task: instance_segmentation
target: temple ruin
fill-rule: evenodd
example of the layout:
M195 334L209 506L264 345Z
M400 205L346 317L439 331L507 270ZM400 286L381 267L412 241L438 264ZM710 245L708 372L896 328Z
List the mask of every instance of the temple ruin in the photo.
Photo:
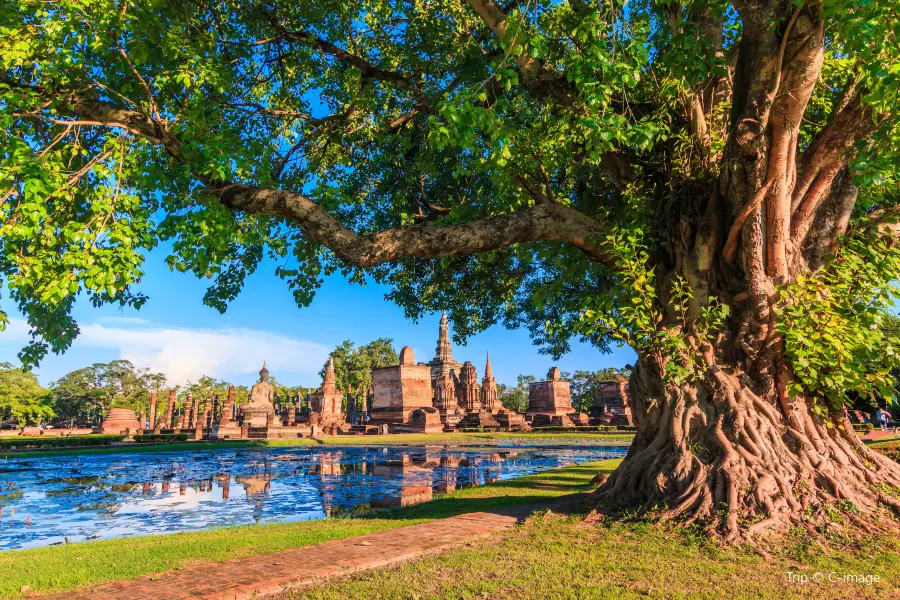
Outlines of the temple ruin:
M355 391L338 389L334 358L329 359L320 388L308 395L306 407L301 394L277 394L264 362L259 378L243 403L235 399L235 387L231 386L223 403L217 395L201 398L187 392L182 408L176 410L176 390L170 390L165 412L152 393L148 424L157 432L187 434L196 439L272 439L316 436L320 433L431 433L456 430L523 430L533 426L568 426L588 424L588 416L573 408L569 383L563 380L558 367L551 368L545 381L529 384L529 407L525 414L502 407L489 353L485 358L483 376L479 379L477 368L471 361L461 362L453 357L447 314L442 312L435 355L429 362L416 362L412 347L401 348L398 364L372 369L372 385ZM615 423L631 423L626 381L621 378L616 382L618 393L596 398L591 418ZM108 419L107 428L131 429L128 425L144 425L118 414Z
M529 384L529 405L525 415L530 417L534 426L561 426L568 427L588 424L588 416L575 410L571 402L571 391L569 382L562 380L560 370L556 367L552 367L548 373L546 380Z
M591 424L604 425L633 425L628 379L620 375L616 375L614 381L600 383L591 407L590 414Z

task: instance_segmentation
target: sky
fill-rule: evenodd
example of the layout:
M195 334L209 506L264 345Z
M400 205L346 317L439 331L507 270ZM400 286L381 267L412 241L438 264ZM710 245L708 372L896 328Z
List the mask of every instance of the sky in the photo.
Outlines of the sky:
M191 274L172 272L164 262L166 251L159 247L147 257L145 277L138 288L151 298L140 310L116 307L93 308L85 298L79 298L73 313L82 332L71 348L62 355L49 354L35 371L42 384L48 385L66 373L94 363L122 359L165 374L170 385L180 385L206 374L236 384L253 384L264 360L273 376L284 385L316 387L321 383L318 374L330 351L346 339L359 346L381 337L392 338L396 349L411 345L418 363L434 357L440 314L426 315L418 324L404 318L401 308L384 298L387 288L373 284L352 286L338 274L327 279L308 308L297 307L286 284L274 274L274 263L265 260L245 284L245 288L224 314L201 303L208 283ZM602 354L591 346L573 341L571 352L557 361L538 352L526 330L508 330L498 325L470 338L464 348L453 344L454 359L473 362L480 378L483 374L486 352L490 352L493 371L498 383L515 384L518 373L543 377L552 365L566 371L621 367L635 359L628 348L618 348L611 354ZM27 340L28 324L9 306L3 306L10 315L11 324L0 336L0 360L18 364L17 353Z

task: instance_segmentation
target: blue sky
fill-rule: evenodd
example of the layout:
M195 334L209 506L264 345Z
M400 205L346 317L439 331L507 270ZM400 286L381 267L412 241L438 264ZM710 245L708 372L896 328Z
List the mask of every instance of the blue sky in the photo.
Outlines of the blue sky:
M81 298L74 312L83 333L65 355L49 355L36 371L42 383L48 384L67 372L92 363L122 358L166 374L171 384L180 384L206 374L238 384L252 384L264 359L277 380L288 385L318 386L318 372L330 350L347 338L358 345L380 337L393 338L396 349L406 345L413 347L417 362L430 360L435 350L439 315L429 315L417 324L405 319L400 308L384 299L386 287L349 285L339 274L327 279L309 308L297 308L285 283L274 275L274 264L265 261L224 315L201 303L207 283L190 274L171 272L164 263L165 251L161 247L150 254L145 265L147 273L140 287L151 298L140 310L105 307L97 310ZM473 361L481 377L486 354L489 350L495 376L500 383L514 383L519 372L541 376L554 364L565 370L619 367L633 361L633 352L623 347L606 356L588 345L573 343L572 351L557 362L539 353L525 330L510 331L497 325L467 341L466 347L454 346L454 358ZM11 311L12 325L0 335L0 359L17 363L16 355L26 337L27 325Z

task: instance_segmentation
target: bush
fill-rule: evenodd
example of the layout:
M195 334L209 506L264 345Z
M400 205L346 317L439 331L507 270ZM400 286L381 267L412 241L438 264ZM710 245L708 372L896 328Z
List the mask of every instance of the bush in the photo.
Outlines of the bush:
M852 423L853 427L856 432L868 433L874 429L874 425L871 423Z
M44 437L18 436L6 438L0 438L0 449L6 450L13 449L65 447L86 446L95 446L108 445L114 442L119 442L125 437L121 435L102 435L96 434L94 435L55 437Z
M134 435L133 438L135 442L183 442L188 440L190 434L143 434L141 435Z
M584 426L562 427L558 426L536 427L531 430L536 433L615 433L636 431L636 426L596 425L598 426Z

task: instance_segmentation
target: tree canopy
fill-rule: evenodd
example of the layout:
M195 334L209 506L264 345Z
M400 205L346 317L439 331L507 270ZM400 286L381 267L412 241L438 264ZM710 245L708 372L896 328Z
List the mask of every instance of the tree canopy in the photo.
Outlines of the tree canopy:
M26 372L8 362L1 362L0 367L0 421L13 420L22 425L42 420L46 421L55 415L49 396L48 390L41 386L34 374L30 372Z
M358 395L364 390L371 390L373 384L372 379L372 369L398 364L399 358L391 339L380 338L366 344L355 347L351 340L346 340L328 355L334 360L336 387L346 394ZM327 362L320 371L320 377L324 377Z
M900 339L880 327L900 270L898 207L900 49L896 0L683 0L497 2L493 0L393 1L165 0L24 0L0 9L0 274L32 328L33 341L20 355L26 366L69 346L78 332L70 311L79 293L96 303L141 306L147 299L139 287L145 253L166 241L171 268L211 280L204 302L223 311L267 254L301 306L309 303L326 275L340 271L353 282L381 281L410 318L438 308L449 308L457 341L496 323L527 327L546 351L560 355L577 336L603 350L622 342L638 351L631 384L638 434L627 459L598 496L619 503L670 507L669 518L688 513L732 538L803 521L807 506L848 499L869 519L900 503L872 490L876 483L900 487L900 469L861 447L841 421L847 393L887 394L900 359Z
M102 418L108 409L116 407L128 408L138 413L149 408L151 391L162 389L166 381L164 374L153 373L149 368L136 368L129 360L115 360L108 363L98 363L70 372L51 384L50 396L56 415L64 419L95 419Z
M774 72L817 67L804 88L806 117L795 136L810 165L793 194L794 241L807 234L825 191L852 161L852 184L861 191L856 215L896 200L897 121L889 111L897 99L897 44L890 44L893 3L834 0L807 5L788 2L540 2L502 6L489 0L416 4L389 1L296 3L235 1L178 3L69 0L10 4L0 12L3 183L2 270L14 301L33 327L34 342L21 354L26 364L69 346L78 331L69 311L80 292L95 302L140 306L147 298L137 289L145 252L164 240L172 243L169 266L212 280L205 302L222 310L267 253L275 257L299 304L308 304L324 275L339 269L358 282L365 273L394 286L392 296L412 317L437 306L450 306L458 339L498 322L529 326L537 341L556 354L566 351L569 337L580 334L603 350L623 333L584 316L587 308L614 315L633 300L615 281L625 252L654 262L670 243L664 234L668 204L717 172L730 134L751 136L769 121ZM826 37L827 51L800 56L798 43ZM630 344L640 323L624 321Z

